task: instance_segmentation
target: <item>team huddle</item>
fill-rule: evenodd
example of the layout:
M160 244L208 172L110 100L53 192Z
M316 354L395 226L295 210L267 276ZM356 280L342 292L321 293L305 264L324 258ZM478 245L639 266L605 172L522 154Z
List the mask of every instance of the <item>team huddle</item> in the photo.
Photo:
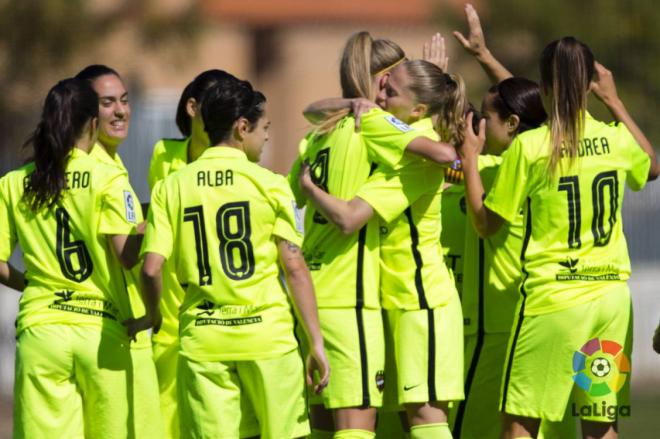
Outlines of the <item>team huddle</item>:
M258 165L269 127L267 99L248 82L219 69L202 72L183 89L175 121L184 138L160 140L155 146L148 172L151 199L144 212L116 150L128 134L131 107L120 74L105 65L92 65L55 85L45 98L40 122L25 145L33 150L32 161L0 178L0 282L22 292L16 326L16 362L14 396L14 437L19 438L299 438L576 438L578 417L584 438L616 438L618 417L630 415L629 395L632 316L629 288L630 263L620 215L626 185L635 192L660 174L654 150L619 98L611 73L596 61L588 46L570 36L548 43L540 57L540 83L514 76L488 51L476 11L467 5L468 36L453 32L461 46L476 58L492 82L478 111L467 100L463 78L450 70L440 34L424 45L423 60L410 60L396 43L359 31L347 40L339 67L342 96L310 103L303 114L313 127L300 143L298 157L286 178ZM593 92L612 113L614 123L599 122L587 110L587 93ZM17 244L22 249L26 272L18 271L8 262Z

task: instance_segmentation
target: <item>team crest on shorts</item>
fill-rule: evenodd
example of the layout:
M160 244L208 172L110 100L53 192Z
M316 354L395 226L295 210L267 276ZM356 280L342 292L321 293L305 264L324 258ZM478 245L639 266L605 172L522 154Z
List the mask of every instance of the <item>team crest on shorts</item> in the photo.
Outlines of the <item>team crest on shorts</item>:
M385 384L385 374L384 370L380 370L376 373L375 378L375 382L378 389L381 393L383 392Z

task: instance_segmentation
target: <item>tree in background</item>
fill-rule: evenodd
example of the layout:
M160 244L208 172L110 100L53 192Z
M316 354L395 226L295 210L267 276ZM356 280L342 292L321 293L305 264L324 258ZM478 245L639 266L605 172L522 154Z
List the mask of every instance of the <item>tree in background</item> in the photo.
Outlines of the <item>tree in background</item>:
M660 143L660 126L656 122L660 99L660 57L660 10L654 0L640 0L625 2L618 0L555 0L551 1L489 0L473 0L474 5L479 13L490 50L514 75L527 77L539 81L538 60L543 47L551 41L566 35L572 35L589 44L598 60L614 73L620 96L629 106L636 119L657 147ZM443 0L437 6L436 22L441 30L450 38L450 31L455 29L466 30L465 18L463 14L463 1ZM460 71L479 68L458 48L454 52L458 57L451 63ZM486 87L486 78L482 76L483 82L479 84L468 82L469 92L474 102L478 102ZM603 105L589 105L595 115L606 120L610 117Z
M163 2L156 0L133 1L127 0L106 1L102 0L5 0L0 3L0 131L2 135L0 154L0 176L28 156L19 150L35 123L44 94L56 81L64 77L74 75L79 69L92 62L106 62L100 47L108 37L128 27L132 29L137 40L132 50L136 47L146 52L157 46L170 44L173 39L186 42L196 37L199 21L198 0L182 0ZM141 53L126 53L125 57L139 57ZM140 91L133 86L130 90L134 93Z

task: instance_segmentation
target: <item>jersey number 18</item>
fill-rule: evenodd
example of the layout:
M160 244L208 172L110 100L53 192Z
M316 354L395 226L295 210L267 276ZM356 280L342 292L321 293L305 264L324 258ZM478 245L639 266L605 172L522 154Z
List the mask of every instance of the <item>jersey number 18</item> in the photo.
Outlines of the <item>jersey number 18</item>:
M254 275L255 267L254 250L250 240L251 234L250 209L247 201L222 204L216 214L216 229L219 242L219 251L222 268L225 274L232 280L244 280ZM194 228L195 244L200 286L212 285L212 275L209 261L208 246L205 227L204 214L202 205L184 208L183 220L192 222Z

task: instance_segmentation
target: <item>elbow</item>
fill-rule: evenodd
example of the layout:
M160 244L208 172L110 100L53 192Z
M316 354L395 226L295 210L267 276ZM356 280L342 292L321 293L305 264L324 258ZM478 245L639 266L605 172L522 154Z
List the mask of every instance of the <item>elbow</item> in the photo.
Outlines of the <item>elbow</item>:
M648 178L648 181L655 181L660 175L660 164L654 161L651 167Z
M350 235L354 233L359 230L363 226L360 223L349 218L337 221L337 226L344 235Z
M481 239L486 239L492 236L492 235L496 232L486 226L482 225L479 225L475 227L477 233Z

